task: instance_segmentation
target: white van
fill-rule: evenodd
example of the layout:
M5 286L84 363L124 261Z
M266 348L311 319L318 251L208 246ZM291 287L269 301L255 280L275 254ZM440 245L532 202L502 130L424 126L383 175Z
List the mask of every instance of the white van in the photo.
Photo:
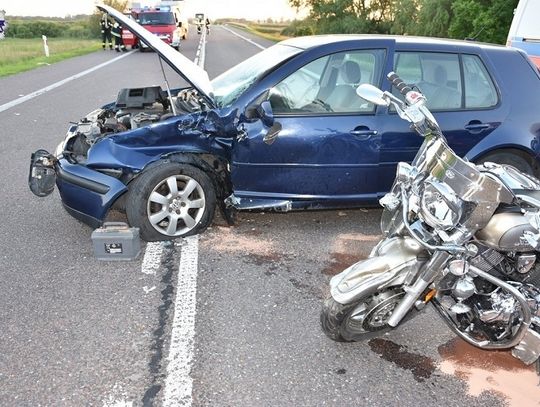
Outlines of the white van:
M514 17L509 32L507 40L507 45L521 49L527 52L532 61L540 68L540 0L520 0L514 14Z
M156 7L164 10L168 8L174 15L175 21L180 30L182 39L187 39L189 28L188 20L187 15L184 10L184 0L164 0L160 2Z

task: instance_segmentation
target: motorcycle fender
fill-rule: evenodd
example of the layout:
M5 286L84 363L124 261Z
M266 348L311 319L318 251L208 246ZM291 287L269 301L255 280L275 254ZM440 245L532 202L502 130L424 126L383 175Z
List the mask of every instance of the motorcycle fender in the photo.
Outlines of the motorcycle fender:
M358 262L332 278L330 282L330 289L332 297L338 302L344 305L351 303L362 297L369 295L384 287L402 285L410 271L416 271L421 264L416 257L425 250L415 239L408 237L396 237L382 240L375 248L367 259Z

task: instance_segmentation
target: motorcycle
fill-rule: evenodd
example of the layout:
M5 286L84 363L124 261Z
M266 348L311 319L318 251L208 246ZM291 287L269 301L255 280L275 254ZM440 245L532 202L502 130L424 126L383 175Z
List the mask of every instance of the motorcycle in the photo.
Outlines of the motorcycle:
M393 187L380 201L384 209L381 220L383 238L373 249L368 258L353 265L330 280L330 296L324 303L321 314L321 326L326 335L337 341L356 341L378 336L417 315L428 303L432 304L446 323L459 337L478 348L490 350L511 349L512 355L528 365L535 363L540 375L540 265L535 254L540 245L540 181L510 166L487 162L478 166L461 158L450 148L435 118L426 106L426 97L417 89L407 85L392 71L387 77L404 99L367 84L360 85L357 90L359 96L377 105L393 106L400 117L411 123L411 127L425 139L412 163L399 163Z

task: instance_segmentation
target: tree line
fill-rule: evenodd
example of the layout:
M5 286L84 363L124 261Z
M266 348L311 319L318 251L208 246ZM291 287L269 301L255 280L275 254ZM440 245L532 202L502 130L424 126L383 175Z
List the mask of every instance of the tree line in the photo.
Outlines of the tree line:
M468 38L486 42L504 44L518 0L288 0L293 7L305 7L310 11L309 17L301 21L296 21L284 30L284 35L300 35L342 33L360 33L414 35L461 39Z
M518 0L288 0L293 7L307 7L310 11L308 19L293 22L282 31L282 35L293 36L336 33L359 33L413 35L459 39L472 38L480 41L504 44ZM91 16L80 16L76 18L52 21L44 19L24 19L8 20L9 26L6 32L6 37L25 38L34 38L43 35L50 37L94 38L100 37L99 22L101 15L97 11ZM126 0L106 0L103 2L119 10L125 10Z
M88 39L101 37L100 26L101 13L96 9L95 13L91 16L85 15L63 18L26 17L8 18L8 25L5 36L13 38L39 38L43 35L53 38L59 37L68 38L81 38ZM125 10L127 4L127 0L104 0L103 3L121 11Z
M95 27L88 17L88 15L78 20L66 21L58 21L35 19L8 19L8 27L5 35L9 38L37 38L43 35L52 38L60 37L67 38L97 38L99 33L99 27Z

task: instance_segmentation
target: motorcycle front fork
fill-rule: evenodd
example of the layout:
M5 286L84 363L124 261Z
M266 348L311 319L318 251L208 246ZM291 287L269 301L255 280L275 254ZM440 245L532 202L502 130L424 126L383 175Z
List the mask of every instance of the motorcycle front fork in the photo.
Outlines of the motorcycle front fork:
M430 261L424 264L417 280L412 286L405 286L404 290L406 293L404 297L397 306L388 320L387 324L392 327L396 327L415 304L420 296L435 279L442 269L450 257L450 253L439 251L434 253Z

